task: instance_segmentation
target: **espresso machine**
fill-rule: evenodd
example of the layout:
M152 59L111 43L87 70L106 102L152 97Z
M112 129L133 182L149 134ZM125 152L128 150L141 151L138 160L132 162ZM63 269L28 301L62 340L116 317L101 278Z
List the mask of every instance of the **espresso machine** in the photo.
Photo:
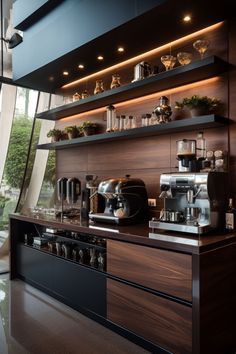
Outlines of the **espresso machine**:
M166 173L161 175L160 180L160 185L161 193L159 198L163 199L164 207L160 214L159 219L153 219L148 223L155 233L155 229L169 230L197 234L203 234L213 229L223 229L224 225L224 213L226 209L228 196L227 181L227 173L223 172L198 172L194 173L186 172L181 172L177 173Z
M144 221L148 216L148 199L146 190L144 182L140 179L130 178L128 174L126 177L109 179L101 182L98 187L98 193L104 197L105 201L105 208L103 213L89 213L89 219L93 221L99 222L116 224L120 225L136 223Z

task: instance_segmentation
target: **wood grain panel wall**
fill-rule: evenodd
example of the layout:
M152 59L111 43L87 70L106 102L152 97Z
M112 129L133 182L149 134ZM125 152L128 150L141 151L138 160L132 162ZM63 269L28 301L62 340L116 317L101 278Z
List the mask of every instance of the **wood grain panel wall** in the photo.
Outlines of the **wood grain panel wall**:
M176 170L177 163L176 156L176 140L186 138L196 138L198 131L193 131L160 136L141 138L116 142L98 144L65 150L57 151L57 176L77 176L83 181L86 174L97 174L100 180L111 177L123 176L126 174L143 179L147 187L149 198L157 198L159 194L159 178L161 173ZM214 80L196 83L194 87L187 87L178 88L177 91L168 95L173 111L172 119L183 119L189 117L189 112L180 113L174 109L175 101L194 94L205 95L218 98L223 102L218 113L232 119L236 122L236 72L234 66L229 73L224 73ZM230 63L236 65L235 23L225 23L219 28L200 37L210 39L209 55L216 55L226 60L230 59ZM213 150L222 149L231 153L230 168L232 178L236 178L236 149L235 145L236 127L235 123L227 127L216 129L207 129L203 131L207 142L207 150ZM158 94L157 97L148 100L144 99L129 105L123 105L117 109L117 114L135 115L139 124L141 124L141 114L151 112L158 103ZM85 120L91 120L100 124L100 129L104 131L106 127L105 112L105 107L103 112L95 114L89 112L76 118L58 121L56 124L59 129L72 124L80 124ZM175 50L188 50L194 53L191 40ZM162 203L158 200L156 211L162 207ZM233 196L236 196L236 187L232 184ZM154 61L160 58L150 58ZM229 39L230 48L228 48L228 39ZM228 38L228 31L231 27Z

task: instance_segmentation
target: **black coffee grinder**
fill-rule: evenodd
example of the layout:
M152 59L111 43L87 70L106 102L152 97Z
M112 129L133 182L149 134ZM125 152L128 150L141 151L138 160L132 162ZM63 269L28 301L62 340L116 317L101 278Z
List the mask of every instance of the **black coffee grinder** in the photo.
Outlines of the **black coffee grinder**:
M196 140L192 140L184 139L182 140L178 140L176 143L177 156L177 160L179 160L179 172L196 172L197 170L196 148Z

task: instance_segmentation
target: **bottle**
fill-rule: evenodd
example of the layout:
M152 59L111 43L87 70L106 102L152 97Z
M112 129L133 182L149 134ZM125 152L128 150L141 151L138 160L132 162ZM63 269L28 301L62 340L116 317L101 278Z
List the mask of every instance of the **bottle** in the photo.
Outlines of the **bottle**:
M225 227L227 231L234 231L235 227L235 219L236 211L234 207L233 206L233 200L231 197L229 200L229 204L227 210L225 214Z
M197 140L196 138L197 146L197 159L201 159L202 160L206 159L206 141L203 135L203 132L199 132L197 135Z

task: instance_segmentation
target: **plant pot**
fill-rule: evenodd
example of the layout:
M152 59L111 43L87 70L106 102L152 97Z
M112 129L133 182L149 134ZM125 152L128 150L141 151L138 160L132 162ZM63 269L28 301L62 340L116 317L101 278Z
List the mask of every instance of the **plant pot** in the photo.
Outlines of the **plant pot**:
M60 140L61 136L52 136L52 142L58 142Z
M205 115L209 114L209 109L207 107L203 106L199 106L197 107L191 108L190 111L192 117Z
M79 133L75 131L76 132L69 132L67 133L68 135L69 140L76 138L78 138L79 134Z
M84 129L83 127L84 134L85 136L94 135L96 132L96 128L94 127L85 127Z

